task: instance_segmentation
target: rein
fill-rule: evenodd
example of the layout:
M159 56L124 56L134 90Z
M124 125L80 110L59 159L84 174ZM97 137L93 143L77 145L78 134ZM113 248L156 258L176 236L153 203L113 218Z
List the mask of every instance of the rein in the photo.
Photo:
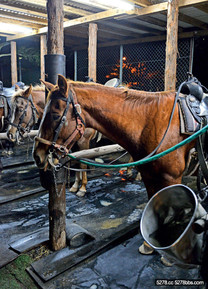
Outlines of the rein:
M58 126L55 131L55 133L54 137L52 141L47 140L37 136L34 139L44 144L48 145L52 148L49 153L51 154L53 153L53 149L58 149L61 152L67 154L76 141L75 142L75 138L78 133L82 136L84 133L85 122L84 121L80 114L81 114L81 108L79 104L78 103L77 98L75 92L70 89L69 88L68 98L62 95L63 96L56 96L52 98L51 99L51 100L58 99L63 101L66 102L66 107L64 111ZM68 111L70 103L71 103L73 108L73 112L75 116L76 122L76 127L72 134L66 140L63 145L57 144L56 142L57 140L62 127L66 120L66 115Z

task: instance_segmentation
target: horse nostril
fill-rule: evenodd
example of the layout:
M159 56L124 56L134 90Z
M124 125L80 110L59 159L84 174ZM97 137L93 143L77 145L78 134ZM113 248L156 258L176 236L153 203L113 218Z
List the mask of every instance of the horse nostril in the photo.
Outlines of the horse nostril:
M34 154L34 158L37 166L40 166L41 164L41 158L37 155Z
M8 131L7 136L10 140L14 139L14 137L12 133L10 131L9 133Z

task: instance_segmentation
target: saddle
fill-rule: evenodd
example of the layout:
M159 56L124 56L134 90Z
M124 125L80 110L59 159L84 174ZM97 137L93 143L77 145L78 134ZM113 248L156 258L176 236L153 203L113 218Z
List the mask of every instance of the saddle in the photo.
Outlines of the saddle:
M0 81L0 105L1 109L3 106L4 110L4 116L5 118L9 118L9 113L11 110L11 105L12 107L11 100L11 99L13 95L15 92L15 85L18 85L19 87L19 88L23 89L25 85L23 82L17 82L16 84L9 88L3 87L3 83L4 82Z
M189 135L195 132L200 129L202 122L204 122L204 119L208 120L208 95L204 93L200 83L197 81L193 80L192 82L186 83L182 86L178 99L179 109L180 121L181 133L184 134L189 134Z

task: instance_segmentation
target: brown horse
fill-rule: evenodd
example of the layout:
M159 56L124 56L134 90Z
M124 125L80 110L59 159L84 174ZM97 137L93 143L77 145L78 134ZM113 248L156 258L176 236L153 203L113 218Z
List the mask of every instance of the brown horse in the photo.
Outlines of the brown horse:
M7 130L7 134L9 139L14 142L23 134L30 131L37 122L39 118L40 120L42 117L45 105L45 88L40 86L35 86L35 88L31 84L28 88L24 89L18 89L16 93L12 96L12 112L10 124Z
M18 139L18 135L25 132L26 128L28 133L32 127L39 119L41 120L43 115L43 111L45 106L45 87L39 86L38 85L34 87L31 84L29 87L23 90L18 88L17 92L13 95L12 102L12 108L11 125L8 127L7 134L10 140L14 142ZM86 192L87 179L87 175L86 170L82 172L76 172L75 181L73 185L70 190L72 192L77 192L77 196L84 196ZM89 149L90 145L90 141L95 137L97 132L91 128L87 128L82 138L77 142L78 150ZM80 168L85 170L87 166L81 163ZM81 181L81 186L79 185Z
M59 75L57 85L45 84L50 91L49 96L50 101L38 136L35 141L34 150L34 158L39 168L46 169L48 165L49 148L53 148L56 153L53 158L56 158L57 153L62 154L63 148L68 151L66 147L69 147L80 138L83 132L84 126L93 128L99 131L115 142L118 143L128 151L135 161L146 156L155 149L162 138L167 127L173 106L175 96L175 92L146 92L133 90L113 88L106 87L102 85L67 81L63 76ZM181 183L183 173L185 168L189 150L194 146L194 141L153 162L144 165L139 168L148 193L149 198L160 189L169 185ZM180 128L178 107L176 106L171 124L166 136L158 152L163 151L181 141L187 136L180 134ZM55 136L53 131L59 124L62 118L63 113L67 108L66 121L60 129L57 139L56 144L52 144Z

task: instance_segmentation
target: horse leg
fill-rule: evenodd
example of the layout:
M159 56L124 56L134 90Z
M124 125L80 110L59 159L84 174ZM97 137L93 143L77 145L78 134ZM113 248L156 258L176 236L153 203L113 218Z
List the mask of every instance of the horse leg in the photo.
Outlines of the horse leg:
M9 141L8 146L8 153L7 151L8 155L12 155L14 152L13 151L14 145L15 144Z
M85 171L82 172L82 177L81 186L79 190L76 194L78 197L84 197L84 196L86 193L87 177L87 172ZM80 167L82 169L86 169L87 167L87 165L83 164L81 164Z
M133 168L132 167L128 167L126 173L126 174L128 178L132 177L133 173ZM140 172L138 170L137 176L135 178L136 181L141 181L142 179ZM133 160L132 156L130 156L129 163L133 162Z
M135 178L136 181L142 181L142 177L140 172L138 170L137 176Z
M69 191L75 193L77 192L79 188L80 176L80 172L78 172L80 171L76 172L75 177L75 181L71 188L70 187Z
M126 174L128 178L132 177L133 173L133 171L132 167L127 167L127 169ZM130 158L128 162L129 163L133 162L133 159L131 155Z

